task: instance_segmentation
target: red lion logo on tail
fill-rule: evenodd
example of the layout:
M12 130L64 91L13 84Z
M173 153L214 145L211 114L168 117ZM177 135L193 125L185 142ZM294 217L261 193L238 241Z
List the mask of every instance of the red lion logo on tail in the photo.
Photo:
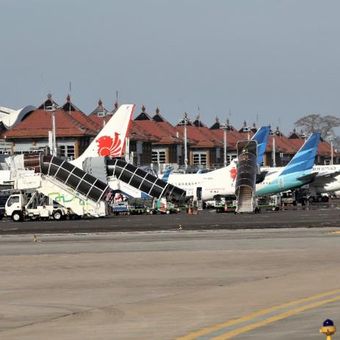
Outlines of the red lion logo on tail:
M119 135L116 131L113 139L112 137L108 136L102 136L96 140L96 141L98 145L98 155L101 156L105 157L103 156L117 157L121 155L122 147L121 138L120 140Z
M237 174L237 167L236 169L235 167L230 170L230 175L233 181L235 181Z

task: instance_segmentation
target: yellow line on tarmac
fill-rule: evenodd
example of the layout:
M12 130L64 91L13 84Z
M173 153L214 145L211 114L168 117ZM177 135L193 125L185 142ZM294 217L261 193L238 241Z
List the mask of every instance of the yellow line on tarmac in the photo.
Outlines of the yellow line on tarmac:
M230 339L240 334L248 332L257 328L265 326L276 321L278 321L311 309L316 308L329 303L335 302L340 300L340 296L338 296L333 298L320 301L296 308L280 314L270 317L266 319L234 330L213 338L210 340L223 340Z
M300 299L286 303L281 305L275 306L257 311L244 316L240 318L230 320L226 322L220 323L192 332L187 335L183 336L177 338L177 340L194 340L201 336L218 331L221 329L247 321L251 320L259 316L265 315L278 310L286 308L303 303L307 303L315 300L340 293L340 288L335 290L331 291L314 295L309 297Z

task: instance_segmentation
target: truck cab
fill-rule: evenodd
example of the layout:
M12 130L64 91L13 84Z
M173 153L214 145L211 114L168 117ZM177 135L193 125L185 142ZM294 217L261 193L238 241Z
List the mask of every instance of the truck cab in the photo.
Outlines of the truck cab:
M13 194L9 196L5 205L5 215L12 218L14 222L15 221L19 221L23 219L23 208L25 204L23 200L25 200L24 199L22 194Z

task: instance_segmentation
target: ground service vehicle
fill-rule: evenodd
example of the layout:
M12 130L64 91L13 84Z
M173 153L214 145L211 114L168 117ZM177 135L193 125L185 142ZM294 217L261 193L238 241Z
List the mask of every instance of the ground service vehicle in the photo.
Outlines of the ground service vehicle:
M47 197L38 193L37 191L32 193L19 193L10 195L6 202L5 209L5 215L12 218L12 220L16 222L21 221L25 219L50 219L59 220L67 216L67 210Z

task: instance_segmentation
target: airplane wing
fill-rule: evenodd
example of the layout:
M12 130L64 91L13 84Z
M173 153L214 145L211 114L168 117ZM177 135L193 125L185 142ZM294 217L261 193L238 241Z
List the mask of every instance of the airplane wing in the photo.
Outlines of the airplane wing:
M256 179L256 184L263 182L263 181L268 173L268 171L261 171L261 172L257 174Z
M318 173L319 172L315 172L308 174L297 178L297 180L303 181L305 183L303 184L307 184L310 183L314 181Z
M340 170L336 171L330 172L327 171L323 172L319 172L315 178L314 182L320 184L324 184L331 183L337 181L336 177L340 175Z

